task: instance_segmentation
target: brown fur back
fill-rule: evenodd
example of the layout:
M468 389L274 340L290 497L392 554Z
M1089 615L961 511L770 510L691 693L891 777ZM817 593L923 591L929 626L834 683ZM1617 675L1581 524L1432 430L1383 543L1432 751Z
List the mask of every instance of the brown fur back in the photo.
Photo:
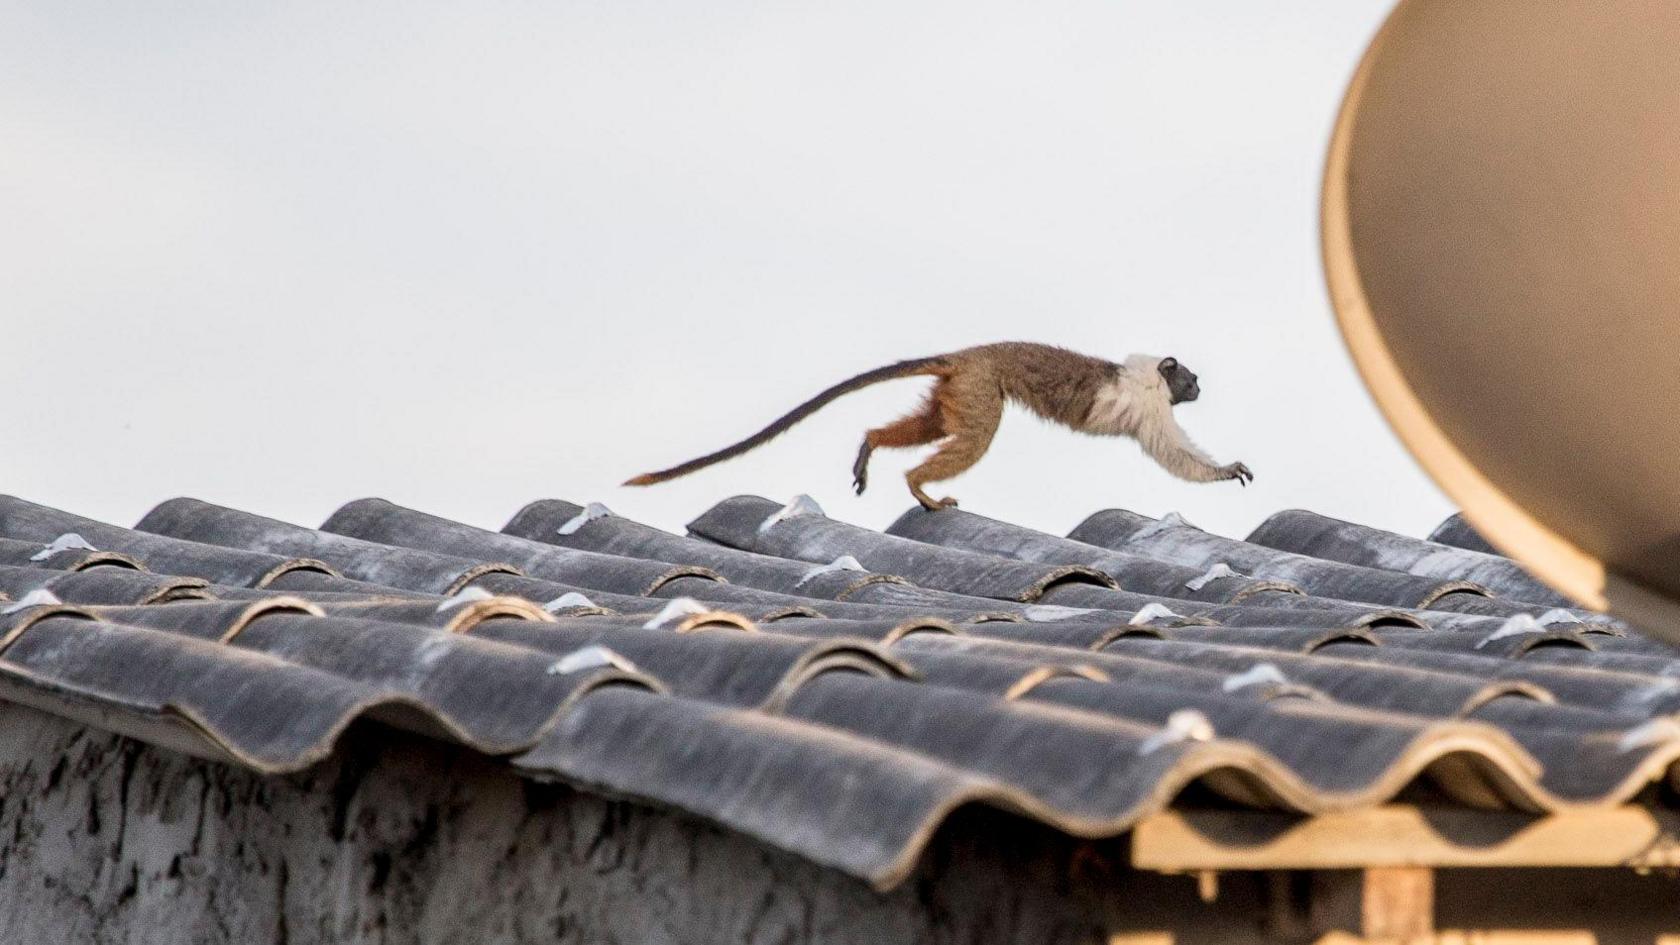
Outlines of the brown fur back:
M1023 342L1003 342L965 349L947 356L961 370L975 370L993 377L1005 397L1040 416L1077 430L1081 428L1100 388L1114 378L1120 370L1119 364L1055 346Z

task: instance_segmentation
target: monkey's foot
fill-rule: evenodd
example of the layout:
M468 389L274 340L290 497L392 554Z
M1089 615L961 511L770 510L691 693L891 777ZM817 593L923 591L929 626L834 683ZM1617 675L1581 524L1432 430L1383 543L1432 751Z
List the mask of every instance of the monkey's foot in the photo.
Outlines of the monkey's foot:
M938 508L953 508L958 506L958 500L953 497L947 497L940 500L937 505Z
M866 439L859 451L853 466L854 480L853 485L855 493L859 495L863 494L867 486L868 477L867 472L868 463L872 452L872 448Z
M911 481L910 490L913 496L922 507L929 511L935 511L939 509L957 506L957 500L949 497L939 500L935 500L928 495L915 483Z

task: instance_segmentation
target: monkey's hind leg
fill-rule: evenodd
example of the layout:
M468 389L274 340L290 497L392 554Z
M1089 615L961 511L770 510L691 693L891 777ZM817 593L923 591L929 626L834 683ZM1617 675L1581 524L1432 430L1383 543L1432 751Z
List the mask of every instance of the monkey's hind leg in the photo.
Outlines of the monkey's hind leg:
M964 376L958 375L934 391L934 402L939 412L939 424L948 437L934 454L906 474L906 480L913 495L922 506L930 510L957 505L955 498L934 500L922 489L923 485L952 478L972 467L986 453L1000 424L1005 404L1002 392L996 382L984 376Z
M939 411L932 397L922 409L891 424L867 432L859 449L853 468L855 492L862 495L867 485L867 467L873 450L879 447L900 448L915 446L933 442L945 435L939 424Z

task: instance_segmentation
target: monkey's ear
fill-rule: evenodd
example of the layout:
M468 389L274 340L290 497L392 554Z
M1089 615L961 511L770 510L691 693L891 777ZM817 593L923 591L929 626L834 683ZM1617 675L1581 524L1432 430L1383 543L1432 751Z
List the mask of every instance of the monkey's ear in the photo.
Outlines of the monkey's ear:
M1170 356L1162 359L1159 364L1159 368L1164 371L1173 370L1179 365L1175 358Z

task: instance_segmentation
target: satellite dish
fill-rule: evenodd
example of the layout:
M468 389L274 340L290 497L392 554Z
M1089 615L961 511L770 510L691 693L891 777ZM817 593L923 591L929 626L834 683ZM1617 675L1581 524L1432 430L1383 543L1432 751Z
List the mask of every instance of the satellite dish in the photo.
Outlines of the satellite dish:
M1371 44L1347 93L1330 147L1323 196L1323 252L1336 315L1360 372L1400 438L1485 537L1583 605L1609 610L1653 634L1680 642L1680 53L1680 5L1656 0L1402 0Z

